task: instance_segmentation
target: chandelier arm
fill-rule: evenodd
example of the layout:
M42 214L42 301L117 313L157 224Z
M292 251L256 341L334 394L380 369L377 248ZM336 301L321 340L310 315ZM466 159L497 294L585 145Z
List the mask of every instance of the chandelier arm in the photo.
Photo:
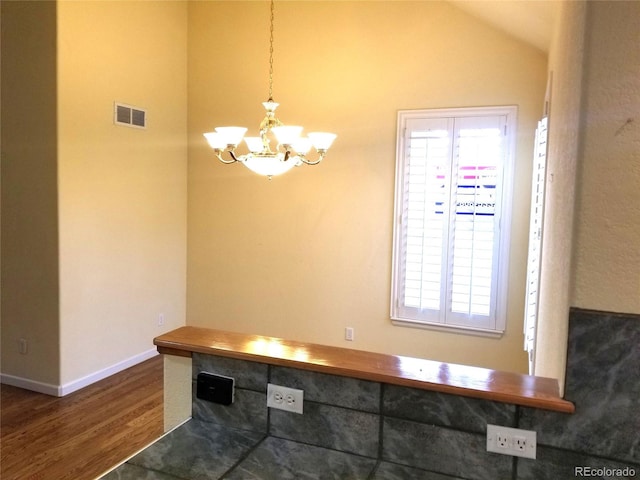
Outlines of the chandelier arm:
M226 151L228 151L233 160L234 161L227 162L230 163L239 162L240 160L235 154L233 149L229 149Z
M316 165L320 163L324 158L326 154L326 151L322 152L319 152L319 157L315 160L307 160L305 155L298 155L299 160L303 163L307 165Z
M239 160L234 154L231 150L215 150L214 152L219 161L220 161L224 164L230 164L238 162ZM223 151L227 151L231 154L232 160L225 160L221 155L225 152Z

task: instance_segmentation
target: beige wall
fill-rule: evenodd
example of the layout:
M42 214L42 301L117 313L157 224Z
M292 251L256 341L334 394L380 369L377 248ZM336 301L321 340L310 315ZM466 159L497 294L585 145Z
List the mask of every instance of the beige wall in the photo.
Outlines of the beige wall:
M546 194L540 285L539 314L534 371L535 375L558 378L561 388L564 384L572 272L572 263L574 208L580 137L581 93L586 3L582 2L561 2L549 57L549 69L551 79Z
M2 2L2 380L54 394L65 393L153 352L152 338L185 323L186 271L186 76L187 4L183 2L60 1L56 2ZM113 125L113 101L125 102L148 109L148 128L142 131ZM18 354L19 338L28 340L28 354ZM163 313L166 325L158 327L158 315Z
M185 2L83 2L61 1L58 7L58 132L60 274L61 383L65 384L153 348L152 340L156 335L185 324L186 234L186 48L187 7ZM148 129L142 130L113 125L113 101L123 102L147 109ZM157 324L160 312L165 316L165 326L160 328Z
M554 177L548 183L543 254L540 320L537 345L536 375L557 377L564 385L569 306L624 313L640 313L640 167L640 130L635 116L640 105L640 35L636 24L640 14L640 2L563 2L559 28L551 50L549 64L554 76L549 139L549 173Z
M546 74L546 56L476 21L443 2L278 2L276 20L275 94L282 120L339 133L335 147L321 167L304 167L269 182L240 167L217 164L199 133L232 122L256 128L267 95L268 11L266 2L70 2L60 2L57 42L55 2L2 2L2 372L50 384L69 382L150 348L152 336L185 322L185 105L189 104L189 180L188 311L191 324L522 371L526 368L520 337L529 193L516 195L508 335L499 341L392 327L388 319L395 119L397 109L518 103L520 111L516 192L528 192L532 131L540 114ZM540 330L538 359L547 359L537 374L563 378L568 305L625 312L640 312L638 228L637 112L637 33L632 24L640 6L633 2L563 2L564 12L548 60L554 77L549 159L555 174L549 190L542 305L548 322ZM114 99L149 108L150 129L143 132L112 126L111 111ZM583 20L587 8L589 39L586 54L584 137L578 146L578 136ZM189 100L185 94L187 8L189 12ZM578 176L574 245L572 211L575 172ZM354 344L341 340L346 325L357 328ZM17 354L17 339L29 339L29 355ZM166 329L156 327L158 313L165 313ZM245 25L266 25L248 33Z
M583 154L581 160L576 201L575 282L572 304L583 308L628 313L640 313L640 117L640 31L637 24L640 17L640 2L588 2L586 55L585 60L585 90L583 110Z
M541 116L546 79L546 55L481 23L445 2L280 2L276 3L274 99L281 103L278 116L286 123L300 123L310 130L334 130L339 136L327 159L318 167L303 167L269 181L238 165L225 166L216 161L200 133L225 124L246 125L256 133L268 92L268 2L191 2L189 9L189 204L187 324L470 364L506 370L526 371L526 357L522 349L522 327L533 136L537 119ZM389 318L389 302L396 122L397 109L498 105L518 104L519 114L507 334L500 340L391 326ZM356 341L350 344L343 340L345 326L355 327Z
M59 376L58 279L57 181L56 156L56 4L52 2L1 2L2 86L2 139L2 257L1 261L2 323L2 373L50 385L57 385ZM19 355L19 341L22 337L28 341L28 355Z

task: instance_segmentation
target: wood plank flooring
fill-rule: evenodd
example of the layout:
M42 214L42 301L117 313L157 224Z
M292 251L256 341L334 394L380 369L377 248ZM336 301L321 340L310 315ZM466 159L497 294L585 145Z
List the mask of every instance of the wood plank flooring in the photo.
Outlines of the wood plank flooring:
M64 397L58 398L5 385L0 386L0 479L5 480L93 480L161 436L163 432L163 369L162 356L160 355Z

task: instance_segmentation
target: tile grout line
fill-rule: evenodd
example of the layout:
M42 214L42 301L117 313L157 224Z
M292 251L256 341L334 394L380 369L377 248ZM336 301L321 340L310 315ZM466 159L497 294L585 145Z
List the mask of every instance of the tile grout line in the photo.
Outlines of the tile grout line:
M512 480L517 480L518 474L518 468L519 464L518 457L514 456L512 459ZM516 405L514 413L514 419L513 423L515 428L519 428L521 407L518 405Z
M384 397L385 383L379 383L380 387L378 410L379 423L378 442L378 455L377 462L375 466L368 477L368 479L373 479L381 464L383 460L383 444L384 422Z
M230 474L242 463L260 446L262 445L267 438L269 438L269 434L266 434L249 449L226 471L219 477L219 480L224 480L228 474Z

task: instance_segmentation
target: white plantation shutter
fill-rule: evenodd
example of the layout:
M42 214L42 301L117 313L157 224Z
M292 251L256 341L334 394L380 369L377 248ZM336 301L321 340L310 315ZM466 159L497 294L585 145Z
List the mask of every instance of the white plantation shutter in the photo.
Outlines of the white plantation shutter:
M455 142L453 190L450 221L451 241L450 245L451 291L451 323L466 324L470 321L477 326L491 329L495 315L498 249L499 245L499 209L495 208L501 184L501 172L504 161L504 134L506 125L504 116L456 118L454 133Z
M500 226L504 168L508 151L506 139L507 114L480 115L480 109L473 109L473 116L440 116L430 117L417 112L400 112L396 211L398 222L395 229L394 250L394 273L392 299L392 320L465 327L481 330L500 330L496 320L501 240Z
M418 119L408 125L407 154L408 166L404 186L404 208L403 235L405 239L405 255L401 266L404 270L403 298L406 307L431 313L439 321L440 307L445 302L444 291L441 287L446 281L445 271L442 267L447 260L442 247L448 242L448 221L445 214L450 194L450 188L447 181L451 175L450 157L451 153L450 129L453 123L447 119Z
M529 245L527 268L527 277L525 303L524 336L524 350L528 352L529 360L529 373L534 374L533 368L535 357L535 344L538 309L540 273L540 261L542 241L546 168L547 144L547 118L545 117L539 122L536 132L536 137L533 166Z

